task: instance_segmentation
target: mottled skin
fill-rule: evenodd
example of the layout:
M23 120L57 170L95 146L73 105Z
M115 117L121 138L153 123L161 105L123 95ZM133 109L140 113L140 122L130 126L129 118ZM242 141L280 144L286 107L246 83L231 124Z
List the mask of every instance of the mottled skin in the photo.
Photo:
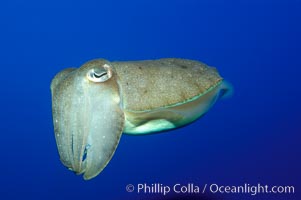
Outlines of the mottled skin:
M201 95L207 92L211 88L216 86L221 83L222 79L217 72L215 68L211 68L204 64L196 61L180 59L161 59L157 60L142 61L128 62L113 62L112 64L117 72L119 79L118 79L122 90L123 106L125 110L140 111L153 110L162 107L169 107L184 102L188 101L193 98Z
M124 62L111 62L101 59L88 62L78 69L70 68L62 71L55 76L51 85L53 108L53 117L56 140L62 163L67 167L79 174L84 173L84 179L90 179L98 175L108 163L113 155L118 144L122 132L130 134L145 134L167 130L186 125L204 114L215 103L217 99L229 89L215 69L197 61L171 58L156 60Z

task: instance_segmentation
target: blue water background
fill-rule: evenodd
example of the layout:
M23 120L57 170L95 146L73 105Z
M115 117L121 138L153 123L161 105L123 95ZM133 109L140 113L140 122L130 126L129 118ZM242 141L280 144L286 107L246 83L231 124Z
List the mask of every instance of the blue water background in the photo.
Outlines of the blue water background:
M301 181L300 147L301 121L300 89L301 65L301 12L301 2L297 0L248 0L244 1L232 0L204 0L166 1L162 0L130 1L31 1L2 0L0 4L0 48L1 64L0 87L1 91L0 106L1 159L0 172L0 199L65 199L184 199L184 195L188 199L300 199ZM164 133L138 137L124 135L111 162L98 177L88 182L70 172L60 163L53 132L51 108L50 82L55 74L66 67L79 66L88 60L101 57L110 60L136 60L175 57L199 60L217 68L222 76L234 85L234 96L227 100L220 101L201 119L187 127ZM167 185L193 183L200 186L205 184L234 185L252 184L291 185L295 186L295 194L267 194L255 195L219 194L179 195L171 194L164 197L160 195L126 193L125 186L130 183L135 185L139 183L159 183Z

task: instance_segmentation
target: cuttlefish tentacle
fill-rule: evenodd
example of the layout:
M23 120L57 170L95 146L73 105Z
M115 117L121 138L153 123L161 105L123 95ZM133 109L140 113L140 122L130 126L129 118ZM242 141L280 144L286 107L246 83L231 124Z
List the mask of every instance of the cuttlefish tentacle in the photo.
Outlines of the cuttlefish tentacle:
M65 70L58 74L54 79L51 86L52 92L54 125L57 144L61 160L65 166L78 174L84 173L84 179L88 180L98 175L111 159L119 142L124 126L124 115L120 104L119 88L116 81L117 77L112 68L107 64L98 62L97 64L90 62L79 71Z

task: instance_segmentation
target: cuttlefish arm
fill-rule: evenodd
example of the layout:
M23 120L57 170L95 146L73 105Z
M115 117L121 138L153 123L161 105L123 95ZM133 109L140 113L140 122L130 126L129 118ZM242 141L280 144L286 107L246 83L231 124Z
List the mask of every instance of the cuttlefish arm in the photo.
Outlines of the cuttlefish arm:
M124 115L120 103L119 86L118 88L117 77L110 65L103 60L104 61L90 62L78 69L71 68L64 70L55 76L51 84L52 98L53 119L56 139L58 149L62 163L71 170L79 174L84 173L83 177L87 180L92 178L98 175L112 158L120 139L123 130L124 122Z

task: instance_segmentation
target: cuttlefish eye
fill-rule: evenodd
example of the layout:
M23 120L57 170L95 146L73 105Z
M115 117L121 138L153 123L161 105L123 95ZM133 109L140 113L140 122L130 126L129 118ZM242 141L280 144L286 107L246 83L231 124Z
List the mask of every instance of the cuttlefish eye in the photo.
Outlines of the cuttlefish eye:
M112 72L109 65L106 64L101 67L97 68L94 68L88 71L87 76L88 79L93 82L104 82L111 78L112 76Z

